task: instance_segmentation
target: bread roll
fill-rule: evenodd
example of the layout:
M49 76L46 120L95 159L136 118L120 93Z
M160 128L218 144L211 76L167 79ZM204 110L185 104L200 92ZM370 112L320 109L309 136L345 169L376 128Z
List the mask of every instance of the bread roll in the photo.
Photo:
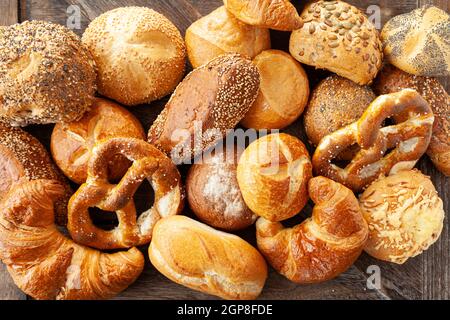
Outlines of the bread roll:
M416 256L424 251L438 239L442 229L444 217L443 202L439 197L430 179L417 170L405 170L385 178L381 178L370 185L360 197L360 204L363 214L369 225L369 238L365 248L366 252L375 258L400 264L404 263L407 259Z
M184 216L173 216L161 220L156 224L153 234L153 239L149 248L149 254L150 260L157 270L173 281L187 287L226 299L255 299L262 291L267 275L267 267L264 259L258 251L248 243L237 236L216 230L201 223Z
M56 163L66 176L74 182L78 184L85 183L87 176L87 166L92 150L98 141L109 139L115 137L127 137L145 140L145 134L141 124L129 111L119 105L104 99L96 98L89 112L85 114L83 118L77 121L66 124L58 124L54 127L51 139L51 153ZM112 181L121 178L128 168L130 164L128 160L120 156L116 156L109 166L109 176Z
M384 51L387 61L404 71L412 74L424 76L445 76L450 74L450 44L448 40L450 29L450 17L448 13L434 6L424 6L407 13L398 15L390 19L384 26L381 33L381 38L383 43Z
M236 146L228 150L228 148L215 149L207 155L205 155L200 163L192 165L188 173L186 183L187 197L190 207L199 219L209 225L226 230L235 230L244 228L249 226L255 222L257 216L249 209L245 203L238 185L236 174L237 163L240 155L243 150Z
M283 31L291 31L301 28L303 24L302 20L298 14L296 8L287 0L224 0L225 7L230 12L239 20L247 24L263 28L268 28Z
M368 235L368 227L361 213L358 201L351 190L338 183L324 177L314 177L309 182L309 193L315 204L312 216L293 228L285 228L280 222L271 222L261 217L256 223L258 248L276 270L290 280L297 283L317 283L332 279L349 268L356 260L362 251Z
M312 175L312 166L308 152L302 142L296 138L287 134L282 133L267 135L251 143L241 156L237 169L237 179L245 202L252 211L270 221L282 221L295 215L304 207L308 200L307 184Z
M320 82L314 89L304 115L304 124L306 133L311 143L316 147L322 138L345 126L358 120L369 105L376 97L370 87L366 86L361 86L345 78L334 75L328 77ZM348 159L352 158L352 152L346 152L341 156Z
M58 181L64 188L65 192L63 197L59 198L55 203L55 214L57 223L62 225L66 223L67 219L67 206L69 199L72 194L72 190L66 180L53 163L46 150L39 141L29 134L19 128L14 128L0 123L0 202L15 184L21 182L42 179L49 179Z
M247 56L253 58L262 51L270 48L270 35L268 30L244 24L238 20L226 10L224 6L222 6L193 23L186 31L185 39L186 43L188 56L192 66L195 68L207 63L216 57L226 53L236 52Z
M99 93L126 105L131 106L154 101L172 92L181 79L184 73L186 52L184 42L177 28L163 15L151 9L143 7L123 7L106 12L92 21L83 35L82 41L92 53L99 68Z
M163 110L153 124L149 131L148 140L170 155L172 159L177 163L185 162L196 156L222 139L228 129L234 128L244 116L257 97L259 86L259 73L256 67L248 60L238 54L225 54L198 68L191 72L178 86Z
M398 69L390 65L386 65L382 70L376 80L374 88L377 94L386 94L396 92L406 88L411 88L417 91L428 103L433 111L434 117L433 131L427 153L434 164L443 174L450 177L450 142L449 138L450 134L450 97L444 88L436 78L426 77L412 75Z
M382 64L382 48L378 33L375 27L359 9L342 1L325 1L321 0L306 5L301 15L305 25L300 29L293 31L290 40L290 54L299 61L317 68L326 69L362 85L370 83L375 77Z
M29 124L43 124L74 121L80 119L90 106L96 90L96 79L95 64L90 54L83 46L79 38L70 30L60 25L42 21L26 21L22 23L2 28L0 39L0 120L13 126L25 126Z
M241 122L244 127L258 129L281 129L291 124L301 115L308 101L309 91L309 85L308 78L304 70L300 64L288 54L278 50L267 50L256 56L253 62L257 67L261 76L261 81L260 90L257 99Z

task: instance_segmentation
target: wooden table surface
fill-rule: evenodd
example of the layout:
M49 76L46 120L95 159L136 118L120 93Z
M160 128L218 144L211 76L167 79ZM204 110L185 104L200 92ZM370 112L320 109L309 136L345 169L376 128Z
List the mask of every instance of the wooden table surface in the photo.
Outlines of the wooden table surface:
M260 299L450 299L450 231L446 216L443 230L439 240L427 251L415 258L408 260L403 266L382 262L363 254L349 270L332 281L316 285L297 285L285 279L272 270ZM217 0L61 0L0 0L0 25L7 25L28 20L45 20L67 25L68 17L79 8L81 28L73 30L80 36L91 20L106 11L117 7L135 5L150 7L164 14L179 28L183 35L187 27L196 20L221 5L222 1ZM136 282L116 299L214 299L212 297L172 283L154 269L147 260L146 269ZM434 4L449 12L449 0L399 0L395 1L385 0L351 0L350 2L365 11L372 5L378 5L381 9L381 23L383 24L391 17L411 10L424 4ZM450 203L449 180L435 169L428 158L424 156L418 164L418 168L431 177L444 203L446 214L450 212ZM0 299L28 299L14 285L4 267L0 263ZM151 104L132 109L147 130L165 103L166 98ZM25 129L39 138L48 149L51 126L32 126ZM381 289L369 289L366 284L369 277L368 268L374 265L380 267ZM286 50L290 33L272 32L272 47ZM306 142L301 119L283 131L296 135ZM318 72L306 67L312 87L328 73ZM255 243L253 227L238 234L252 243ZM312 207L308 204L308 208L299 215L304 217L309 214ZM300 11L305 1L293 0ZM449 92L448 77L440 80ZM143 200L144 194L139 194L137 201ZM186 168L181 168L181 173L185 174Z

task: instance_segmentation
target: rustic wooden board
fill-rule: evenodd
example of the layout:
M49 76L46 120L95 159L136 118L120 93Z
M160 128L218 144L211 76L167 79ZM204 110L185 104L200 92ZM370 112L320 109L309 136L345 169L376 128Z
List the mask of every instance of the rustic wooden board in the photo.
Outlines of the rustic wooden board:
M382 262L363 254L353 267L336 279L319 285L299 285L293 284L271 270L269 278L260 299L450 299L450 233L447 216L444 229L438 242L422 255L410 260L402 266ZM221 5L221 0L91 0L27 0L3 1L0 5L0 22L4 24L15 22L19 11L19 20L36 19L51 21L66 25L68 17L68 8L72 5L79 6L81 15L81 28L74 31L80 35L92 19L104 12L117 7L135 5L150 7L166 15L181 31L183 35L187 27L194 21ZM168 280L152 267L147 258L147 266L138 281L116 299L215 299L210 296L196 292L173 283ZM347 1L366 11L372 4L381 7L381 23L383 24L391 17L411 10L422 4L434 4L449 12L449 0L400 0L396 1L382 0L351 0ZM440 174L433 166L426 156L417 165L425 174L430 175L444 203L448 215L450 204L449 179ZM132 109L133 113L139 118L147 130L166 102L166 98L159 101ZM367 289L366 282L369 276L366 269L373 264L381 269L381 290ZM37 137L48 147L52 126L31 126L26 129ZM287 50L289 33L272 32L272 47ZM21 298L2 286L8 276L0 269L0 298ZM312 87L329 73L306 67ZM283 131L296 135L306 142L301 119ZM237 234L254 244L254 227ZM311 209L310 203L297 219L307 216ZM142 191L136 199L138 202L148 196ZM448 79L444 77L441 81L449 91ZM293 1L301 11L303 1ZM186 173L186 167L180 167L182 174Z

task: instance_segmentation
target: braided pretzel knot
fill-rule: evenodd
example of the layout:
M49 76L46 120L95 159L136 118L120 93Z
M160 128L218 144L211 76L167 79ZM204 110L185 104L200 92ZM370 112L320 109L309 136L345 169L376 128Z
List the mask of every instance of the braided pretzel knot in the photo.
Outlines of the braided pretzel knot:
M427 149L431 136L434 117L429 105L415 90L405 89L396 93L380 96L372 102L359 120L345 127L338 130L322 139L313 156L312 162L317 175L322 175L344 184L355 191L359 191L375 180L378 176L393 173L401 169L411 169ZM360 150L346 167L342 168L331 162L338 156L340 152L355 144L359 145ZM380 128L384 121L391 116L396 124ZM386 150L391 150L387 155Z
M142 245L150 242L154 225L159 219L179 213L183 206L183 195L180 175L176 167L168 157L153 146L142 140L130 138L114 138L95 146L88 167L88 179L69 200L68 229L73 239L79 243L101 249L109 249L126 248ZM133 196L144 179L148 179L155 192L155 201L153 206L137 218ZM108 231L96 227L91 221L88 210L92 206L105 211L116 212L119 224L115 229ZM111 184L108 180L108 164L114 156L120 154L134 162L118 184Z

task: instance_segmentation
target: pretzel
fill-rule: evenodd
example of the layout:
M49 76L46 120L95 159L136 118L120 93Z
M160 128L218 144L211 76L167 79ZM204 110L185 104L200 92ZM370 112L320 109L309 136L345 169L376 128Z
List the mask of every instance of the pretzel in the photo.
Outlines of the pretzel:
M154 225L160 218L178 214L183 206L183 195L180 175L176 167L169 158L156 148L144 141L132 138L113 138L95 146L88 167L88 176L87 180L70 199L68 209L68 229L72 237L76 242L100 249L109 249L128 248L145 244L150 242ZM155 192L155 200L153 206L137 218L133 196L144 179L148 179ZM119 223L115 229L109 231L101 229L95 226L90 218L88 208L95 207L105 211L116 212ZM121 154L133 162L131 166L118 184L111 184L108 180L108 164L116 154Z
M313 167L317 175L322 175L344 184L356 192L361 190L381 175L386 175L397 172L401 169L411 169L426 150L430 141L434 119L432 111L428 104L415 90L405 89L399 92L380 96L372 102L359 120L330 134L321 140L313 156ZM355 144L359 145L360 149L348 165L342 168L331 162L338 156L340 152ZM381 127L385 120L392 117L396 124Z

